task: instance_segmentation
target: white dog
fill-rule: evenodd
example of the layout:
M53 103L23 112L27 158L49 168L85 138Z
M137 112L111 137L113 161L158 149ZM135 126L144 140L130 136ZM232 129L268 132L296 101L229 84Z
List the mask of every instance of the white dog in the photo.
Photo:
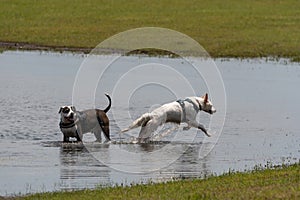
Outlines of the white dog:
M208 99L208 94L203 95L205 96L199 97L188 97L184 100L180 100L165 104L149 113L144 113L141 117L137 119L127 128L121 131L122 133L140 126L142 127L139 134L138 139L139 142L145 142L149 140L155 130L161 125L165 123L170 122L179 124L183 122L189 125L183 129L187 130L193 127L200 129L208 136L210 137L210 135L204 127L203 125L196 121L196 117L199 111L203 111L212 114L216 112L216 110Z

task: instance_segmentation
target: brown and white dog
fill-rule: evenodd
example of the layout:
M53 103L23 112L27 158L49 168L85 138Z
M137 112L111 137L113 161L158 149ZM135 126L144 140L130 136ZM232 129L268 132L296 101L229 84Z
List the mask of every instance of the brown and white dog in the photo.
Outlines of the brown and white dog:
M138 139L139 142L147 142L151 137L153 132L161 125L165 123L170 122L179 124L183 122L187 124L187 127L184 127L184 130L188 130L192 127L202 130L208 137L212 136L208 132L203 125L196 121L196 117L199 111L203 111L212 114L216 112L216 110L208 99L208 95L207 92L204 96L200 97L188 97L184 100L180 100L165 104L149 113L144 113L141 117L137 119L127 128L121 131L122 133L141 126L142 127L139 134Z
M64 106L60 108L59 112L61 115L61 120L59 124L61 130L64 136L63 141L68 143L70 137L75 137L79 143L83 139L83 134L89 132L94 133L95 137L96 137L97 141L101 142L101 132L103 131L104 135L109 142L110 139L109 120L106 114L111 107L111 99L109 95L105 94L109 100L109 104L104 110L96 109L92 109L81 111L76 111L76 108L73 106Z

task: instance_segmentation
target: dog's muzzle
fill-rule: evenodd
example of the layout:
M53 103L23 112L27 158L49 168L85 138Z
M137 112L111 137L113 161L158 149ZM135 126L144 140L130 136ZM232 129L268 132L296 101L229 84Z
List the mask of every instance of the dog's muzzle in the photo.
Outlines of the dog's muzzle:
M74 113L71 113L69 117L67 118L70 119L74 119Z
M216 109L211 109L210 111L209 109L209 114L212 114L216 112Z

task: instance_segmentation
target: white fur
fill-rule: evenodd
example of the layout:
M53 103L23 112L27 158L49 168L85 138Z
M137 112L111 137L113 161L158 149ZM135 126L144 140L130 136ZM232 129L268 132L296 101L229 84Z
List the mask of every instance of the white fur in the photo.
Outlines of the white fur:
M189 128L194 127L200 129L208 136L211 136L204 127L203 125L196 121L196 117L199 111L199 107L200 109L211 114L216 113L216 110L208 99L207 94L202 97L191 97L185 98L190 100L191 102L187 101L183 101L184 105L185 113L185 118L184 116L184 112L182 107L179 103L175 101L170 103L165 104L149 113L144 113L141 117L137 119L127 128L121 131L125 132L140 126L142 127L139 134L138 138L139 142L144 142L149 140L155 130L161 125L168 122L179 123L183 122L187 124L187 127L184 127L184 130L188 130Z

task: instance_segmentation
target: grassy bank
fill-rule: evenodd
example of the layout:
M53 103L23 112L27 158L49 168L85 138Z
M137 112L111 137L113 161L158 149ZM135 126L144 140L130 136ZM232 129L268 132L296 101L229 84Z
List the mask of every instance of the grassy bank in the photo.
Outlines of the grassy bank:
M214 57L243 57L274 56L300 58L300 0L284 0L247 1L233 0L229 1L217 0L209 1L199 0L183 1L179 0L143 1L136 0L130 1L118 0L114 1L102 0L97 1L71 0L32 1L2 0L0 8L0 41L29 43L33 46L27 45L28 49L43 46L50 48L55 46L87 49L95 47L98 43L115 34L129 29L148 26L169 28L188 35L197 41ZM3 48L17 48L18 44L10 43Z
M258 170L252 172L227 174L217 177L211 177L204 180L188 180L176 181L167 183L140 185L129 187L123 187L105 188L101 189L70 192L36 194L31 196L15 198L16 199L60 199L71 200L78 199L82 200L99 199L202 199L200 198L209 199L274 199L278 198L283 199L300 199L300 164L296 164L291 166L274 169Z

